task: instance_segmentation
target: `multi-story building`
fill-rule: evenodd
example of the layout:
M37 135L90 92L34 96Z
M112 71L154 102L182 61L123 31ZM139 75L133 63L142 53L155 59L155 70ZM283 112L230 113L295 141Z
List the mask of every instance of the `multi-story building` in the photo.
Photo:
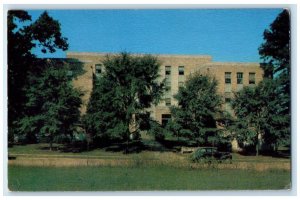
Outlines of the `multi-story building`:
M230 100L233 96L233 92L240 90L245 86L253 86L260 82L263 78L263 72L258 63L242 63L220 62L213 62L211 56L203 55L156 55L161 64L160 73L162 79L166 78L166 86L168 89L165 93L161 102L156 106L154 106L150 109L151 115L154 119L163 124L168 121L171 116L169 108L172 105L176 105L177 103L173 96L178 92L179 86L183 84L189 75L198 72L202 74L209 74L215 77L218 82L218 93L222 95L225 103L224 107L229 111L231 110L229 104ZM85 93L83 97L83 105L81 109L82 114L86 112L86 107L92 90L93 82L93 73L97 76L106 71L102 63L107 54L101 53L78 53L70 52L66 54L68 58L76 59L83 64L83 67L85 72L74 80L75 87L80 88Z

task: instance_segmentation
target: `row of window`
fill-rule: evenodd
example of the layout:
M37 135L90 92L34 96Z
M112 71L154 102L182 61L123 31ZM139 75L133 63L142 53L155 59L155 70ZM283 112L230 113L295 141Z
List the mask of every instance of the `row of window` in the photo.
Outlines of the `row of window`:
M166 81L167 87L170 87L171 83L169 77L171 74L171 66L165 66L165 74L167 79ZM96 64L95 67L96 74L100 74L103 73L104 69L102 65L100 64ZM227 84L231 84L231 72L225 72L225 83ZM243 74L242 72L238 72L236 78L237 76L237 84L243 84ZM249 84L255 84L255 74L254 72L250 72L249 75ZM184 75L184 66L179 66L178 69L178 75ZM179 81L179 87L183 85L183 81Z
M165 74L166 76L170 76L171 74L171 66L165 66ZM184 75L184 66L179 66L178 69L178 75Z
M231 84L231 72L225 72L225 84ZM237 84L243 84L243 74L242 72L238 72L236 78L237 76ZM250 72L249 75L249 84L255 84L255 74L254 72Z

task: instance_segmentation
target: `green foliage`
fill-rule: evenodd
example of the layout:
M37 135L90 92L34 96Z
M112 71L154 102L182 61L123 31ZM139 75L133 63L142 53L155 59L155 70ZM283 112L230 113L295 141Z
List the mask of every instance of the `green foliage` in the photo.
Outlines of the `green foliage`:
M81 93L73 88L72 84L67 78L67 69L65 68L57 67L52 65L51 61L47 61L47 65L44 71L38 76L31 76L30 83L24 90L26 90L26 102L24 108L25 114L17 124L19 134L24 134L28 137L32 138L37 137L48 137L51 143L55 136L64 134L72 136L76 129L76 123L78 123L80 115L79 108L81 104Z
M178 101L179 106L175 106L171 107L171 112L173 117L170 126L170 128L173 132L175 136L179 136L184 137L197 142L198 145L205 144L213 145L218 141L220 136L216 127L216 120L217 116L221 113L221 106L222 102L221 97L217 93L217 82L214 78L207 76L203 76L197 73L189 78L186 83L184 87L180 87L178 94L175 95L175 97Z
M156 58L150 55L138 56L133 56L128 53L120 53L122 54L107 57L103 64L105 67L105 72L99 77L95 77L93 90L91 96L88 106L86 115L84 119L88 132L93 134L96 137L111 139L128 139L130 132L136 133L140 130L144 130L150 128L149 123L149 113L145 109L150 108L152 104L158 103L163 91L163 86L158 82L159 74L159 64ZM129 132L130 127L135 130Z
M162 141L164 140L167 135L168 137L169 132L169 129L167 128L162 127L159 123L153 120L149 121L150 125L148 132L150 135L154 135L156 140L158 141Z
M270 79L265 79L256 87L247 87L235 94L235 98L232 102L232 106L236 114L237 120L233 128L236 134L237 139L242 143L257 145L259 144L259 135L261 135L262 139L265 143L277 146L288 141L290 136L289 118L290 117L284 114L285 107L284 106L284 102L288 100L288 95L287 95L281 91L278 85L278 81Z
M26 90L24 90L28 83L28 76L38 70L36 63L37 60L34 54L32 54L32 50L36 48L40 49L44 53L48 52L53 53L58 49L67 50L68 46L67 39L61 36L61 31L59 22L51 17L45 12L35 21L30 24L31 16L26 11L18 10L9 10L7 19L8 23L8 67L8 124L9 138L13 141L13 136L17 131L14 126L24 114L24 103L26 100ZM32 119L28 119L30 122Z
M288 10L283 10L277 17L274 22L270 26L270 28L264 31L264 38L265 42L261 45L259 49L259 53L261 57L264 61L263 66L267 75L271 75L272 76L276 73L285 73L290 75L290 14Z
M284 112L282 114L286 115L286 117L290 116L291 112L290 105L291 104L290 97L291 97L290 92L291 82L290 84L291 68L290 70L291 64L290 47L291 43L290 38L290 15L289 10L283 10L277 17L273 23L271 24L269 29L265 30L264 35L264 43L260 46L259 51L260 56L263 60L262 66L265 72L265 75L277 80L279 84L278 87L282 91L282 95L288 95L286 99L282 103L284 108Z
M255 88L246 88L237 94L233 104L237 117L237 121L233 127L234 128L239 141L248 144L253 144L257 146L257 155L258 153L259 139L258 137L260 133L264 143L277 147L281 144L290 144L290 59L290 15L288 10L283 10L272 23L269 29L264 30L264 42L259 48L259 53L264 62L260 64L264 70L265 78L266 76L274 80L267 79L262 82Z

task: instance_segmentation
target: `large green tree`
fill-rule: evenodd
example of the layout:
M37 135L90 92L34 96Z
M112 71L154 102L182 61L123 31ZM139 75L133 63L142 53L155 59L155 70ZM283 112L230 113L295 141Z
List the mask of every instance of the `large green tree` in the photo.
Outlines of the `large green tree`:
M47 138L50 144L50 149L52 149L52 143L55 137L55 136L62 135L73 137L73 135L76 131L76 126L79 122L80 116L79 108L81 104L81 94L79 90L74 89L71 80L67 75L68 69L65 65L61 66L54 61L49 60L41 62L45 69L37 76L31 76L29 81L30 83L24 89L26 92L26 100L24 106L24 116L17 122L18 132L26 137L28 141L34 141L37 137L42 138Z
M260 145L263 143L277 147L281 144L287 144L289 140L289 127L287 126L289 123L289 116L282 114L284 108L282 105L288 100L288 95L284 94L278 86L278 81L270 79L266 79L259 83L257 87L246 87L242 90L236 93L235 92L235 97L232 102L232 106L235 112L236 120L232 127L240 144L251 145L256 146L256 154L259 155Z
M67 39L63 37L62 38L60 25L58 21L49 16L47 12L42 13L40 17L35 21L30 24L31 16L26 11L18 10L9 10L7 19L8 25L7 33L8 41L8 117L9 139L12 140L15 129L15 123L24 115L24 105L27 91L22 89L28 84L28 74L33 75L35 71L39 71L35 62L37 61L36 57L32 52L33 48L38 48L44 53L48 52L53 53L58 49L67 50L68 46Z
M158 103L163 92L163 85L159 81L159 68L160 64L156 58L150 55L136 56L125 52L117 55L107 56L103 64L105 71L101 76L95 77L94 86L88 106L86 115L84 119L88 132L93 134L96 138L117 139L128 139L130 134L138 134L139 130L150 126L144 124L147 124L149 120L149 112L146 111L152 105Z
M291 35L290 22L290 13L288 9L283 10L271 24L269 28L264 31L264 42L259 48L259 53L264 62L261 65L264 70L266 76L275 79L279 82L278 86L283 93L291 96L291 83L290 79L291 73L291 43L290 39ZM291 102L289 97L288 101L285 101L283 114L290 115L290 106Z
M283 138L290 138L290 134L291 108L291 69L291 30L290 13L288 9L283 10L271 24L269 28L264 31L264 43L260 46L259 51L260 56L263 60L262 66L265 72L266 77L270 77L275 81L277 86L276 91L278 91L278 98L282 101L277 103L280 104L280 112L275 114L287 119L285 124L281 124L280 130L282 129L286 130ZM269 140L274 140L274 134L269 134ZM269 131L270 133L274 132L271 126ZM277 118L279 116L274 115L273 118ZM263 91L266 93L268 91Z
M265 30L263 34L264 38L264 42L259 48L259 53L263 61L262 65L265 71L265 75L270 77L274 77L274 75L278 74L282 76L290 76L291 69L290 68L290 15L289 10L283 10L272 23L269 28Z
M175 95L175 98L178 102L178 106L171 107L172 121L169 128L173 131L176 136L184 137L196 142L199 145L215 145L222 140L221 134L219 134L219 131L216 126L216 122L217 118L222 114L221 110L222 100L221 96L217 94L217 80L209 76L204 76L198 73L195 73L189 77L184 86L179 88L178 94Z

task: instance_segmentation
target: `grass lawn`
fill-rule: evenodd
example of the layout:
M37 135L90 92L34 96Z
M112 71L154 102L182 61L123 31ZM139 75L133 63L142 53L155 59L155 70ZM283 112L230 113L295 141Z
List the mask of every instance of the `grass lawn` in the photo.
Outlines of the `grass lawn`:
M74 157L79 156L77 157L94 156L106 156L111 157L109 156L114 156L125 155L121 152L113 152L105 151L102 149L97 149L90 151L82 152L78 153L68 152L62 152L58 150L49 151L49 144L43 143L39 143L41 144L35 144L19 145L15 145L12 147L8 148L8 153L11 154L17 154L36 155L34 156L41 155L51 156L70 157ZM64 145L57 144L53 144L54 149L55 148L59 147Z
M219 169L195 169L177 168L164 166L148 167L106 167L38 167L8 166L8 181L9 189L13 191L120 191L167 190L247 190L256 189L260 190L273 189L285 189L290 183L290 172L285 170L271 170L262 172L236 169L232 170L228 169L217 170Z
M19 145L15 145L12 147L8 148L8 153L12 155L16 155L40 157L44 156L47 157L71 157L80 158L95 157L100 158L98 157L105 158L121 158L119 157L128 158L138 155L142 157L149 152L143 151L138 154L125 154L121 151L113 152L115 151L106 151L103 149L94 149L90 151L84 151L79 153L67 152L62 152L57 150L51 151L49 149L49 144L43 143L38 144ZM232 153L234 161L253 162L289 162L289 159L281 158L274 158L270 156L244 156L236 153ZM63 146L58 144L54 144L54 148L55 147Z

